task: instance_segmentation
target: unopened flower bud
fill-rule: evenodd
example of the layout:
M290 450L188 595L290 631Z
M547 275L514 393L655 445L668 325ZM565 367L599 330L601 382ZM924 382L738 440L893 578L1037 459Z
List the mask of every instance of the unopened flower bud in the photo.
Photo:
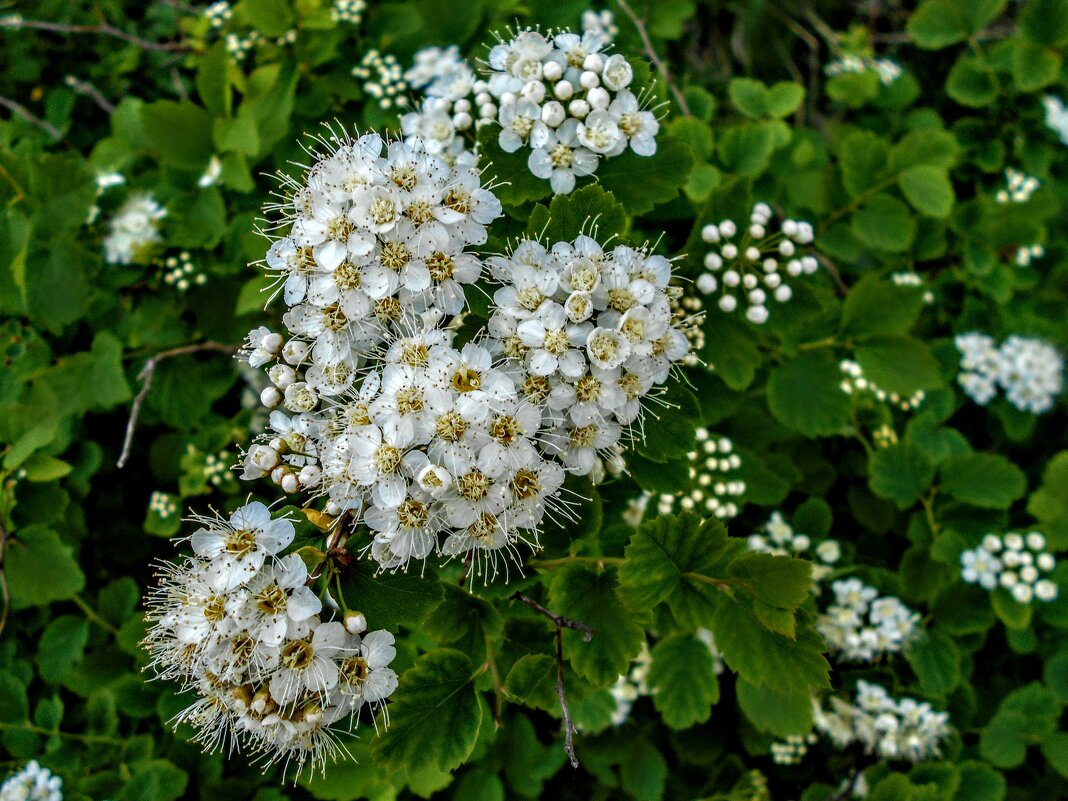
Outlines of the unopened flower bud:
M367 630L367 621L365 615L360 612L349 611L344 618L344 627L349 634L356 635L361 634Z
M278 406L282 401L282 394L276 386L267 386L260 394L260 402L267 408L272 409Z
M577 99L570 102L568 108L570 115L578 119L583 119L589 114L590 110L589 104L584 99Z

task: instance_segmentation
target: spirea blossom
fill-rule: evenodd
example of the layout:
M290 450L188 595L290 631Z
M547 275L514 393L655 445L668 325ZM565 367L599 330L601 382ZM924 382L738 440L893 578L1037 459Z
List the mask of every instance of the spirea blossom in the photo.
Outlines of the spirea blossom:
M352 728L363 705L378 708L397 686L397 675L388 666L394 657L393 634L383 631L352 633L341 622L321 620L323 604L309 585L308 570L298 553L281 554L294 538L294 524L286 518L274 518L263 504L249 503L228 517L198 517L201 526L190 538L194 554L178 562L164 563L146 600L148 629L144 644L151 657L150 666L160 677L177 681L196 699L174 719L197 729L196 740L208 750L248 750L258 761L319 770L343 751L333 727Z
M689 349L686 337L674 324L670 306L671 261L646 249L619 245L607 250L590 235L548 245L524 239L509 253L483 259L467 249L487 241L487 226L501 214L501 205L473 167L449 164L422 148L420 140L386 143L375 135L354 140L334 137L303 180L288 179L279 234L265 260L282 287L289 338L262 328L250 333L246 355L251 365L264 368L271 383L260 396L271 410L268 434L245 453L243 478L269 477L287 493L305 491L324 500L327 515L345 515L370 533L364 550L386 570L434 555L471 558L471 575L495 576L500 555L518 556L519 545L536 548L544 520L569 515L562 487L566 474L601 476L623 469L622 447L641 432L642 411ZM455 325L466 308L466 292L484 273L494 289L487 329L472 341L458 342Z
M406 93L408 87L403 78L403 71L395 56L381 53L376 49L369 49L359 63L351 71L353 76L363 81L363 89L371 98L375 99L382 109L407 106L408 100Z
M1048 550L1045 536L1041 532L1033 531L1025 534L1010 532L1002 536L991 533L985 536L979 546L963 551L961 555L961 576L965 582L977 584L989 591L1001 587L1008 591L1017 603L1028 604L1033 600L1048 601L1055 600L1058 594L1058 587L1048 576L1056 566L1056 557Z
M785 218L775 231L771 228L772 210L766 203L756 203L750 216L750 224L739 234L738 226L731 220L703 226L700 233L703 241L714 246L704 257L705 270L696 280L697 291L707 295L719 294L718 307L729 314L742 306L746 307L745 316L752 323L763 324L769 316L767 304L771 298L780 303L789 301L793 294L788 279L813 274L818 268L818 260L804 250L813 243L813 227L808 223Z
M996 202L1000 204L1013 203L1022 203L1027 202L1040 185L1040 181L1036 178L1025 174L1013 168L1006 168L1005 173L1005 187L997 192L995 196Z
M151 246L161 242L162 238L159 229L159 223L168 213L149 193L138 193L133 195L116 211L109 224L109 231L103 242L106 262L113 264L129 264L138 258L142 258Z
M1057 135L1062 144L1068 145L1068 108L1061 99L1053 95L1045 95L1042 99L1043 106L1045 111L1045 125Z
M18 772L6 779L0 787L0 801L62 801L63 797L62 788L63 783L61 778L52 774L48 769L43 767L35 760L31 760Z
M894 392L887 392L866 376L860 364L856 361L847 359L840 362L839 367L843 374L843 379L839 387L847 394L861 396L870 396L880 403L886 403L903 411L912 411L919 407L925 397L924 390L918 390L906 397Z
M857 693L853 703L836 696L829 697L829 705L814 704L814 722L816 729L833 741L840 749L859 742L867 752L883 759L916 762L939 756L942 742L950 732L948 713L935 711L928 703L909 698L893 699L883 687L861 680L857 684Z
M840 660L871 662L886 654L901 651L919 631L920 615L907 608L898 598L879 596L878 591L855 578L833 582L831 586L835 601L818 617L816 626L831 650Z
M1038 339L1012 335L996 348L993 338L984 334L974 332L957 336L954 341L961 355L959 383L967 394L978 404L986 405L996 396L999 387L1005 392L1006 399L1019 410L1036 414L1048 411L1063 388L1063 357L1054 347Z
M656 152L659 123L653 110L645 108L645 89L633 90L634 69L622 55L604 52L608 42L593 26L581 35L566 31L550 35L531 29L520 30L510 39L493 47L489 53L490 92L499 98L500 147L507 152L528 151L528 167L535 176L549 180L554 193L565 194L574 190L576 179L595 173L601 160L623 154L628 148L639 156L651 156Z
M895 62L889 59L881 58L864 57L855 55L844 55L825 65L824 70L825 74L830 77L849 73L860 74L870 71L876 72L881 83L888 86L896 81L903 73L901 67Z

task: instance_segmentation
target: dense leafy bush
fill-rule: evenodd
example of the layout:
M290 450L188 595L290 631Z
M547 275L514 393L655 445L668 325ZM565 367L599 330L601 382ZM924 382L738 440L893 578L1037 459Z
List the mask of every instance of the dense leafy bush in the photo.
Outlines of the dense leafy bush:
M1067 344L1068 2L987 0L789 4L640 0L594 13L584 2L244 0L207 6L40 1L1 17L0 216L0 550L5 604L0 645L0 738L6 775L36 759L73 799L636 798L981 801L1068 796L1067 570L1055 557L1068 546L1068 479L1061 349ZM206 606L180 637L198 655L179 669L173 617L197 594L150 590L178 580L235 598L274 569L281 552L306 612L274 619L261 604L219 606L266 643L338 643L363 724L349 732L347 707L335 706L338 762L252 739L253 753L203 753L194 735L227 749L233 702L291 734L320 726L326 697L239 673L208 672L197 648L216 634ZM495 386L545 380L528 434L537 449L442 457L430 435L353 419L382 410L370 370L390 360L384 346L428 323L449 341L432 346L460 365L449 344L493 350ZM369 130L427 144L411 172L390 173L403 194L429 174L465 191L405 212L404 257L391 278L383 253L399 216L381 224L355 180L340 217L304 186L311 163ZM462 469L514 496L472 511L433 483ZM586 33L584 59L523 33L529 63L503 45L527 26ZM464 366L441 380L499 415L488 368ZM543 272L594 263L609 292L583 292L573 271L523 296L531 262ZM398 493L434 521L432 536L398 540ZM409 460L337 469L341 456L385 440ZM553 339L549 311L531 328L524 314L566 302L571 341ZM586 374L618 394L591 406L576 382ZM197 693L178 691L192 673L213 702L186 713ZM22 776L49 792L49 779L32 764ZM592 55L598 35L622 58ZM311 188L333 192L317 167Z

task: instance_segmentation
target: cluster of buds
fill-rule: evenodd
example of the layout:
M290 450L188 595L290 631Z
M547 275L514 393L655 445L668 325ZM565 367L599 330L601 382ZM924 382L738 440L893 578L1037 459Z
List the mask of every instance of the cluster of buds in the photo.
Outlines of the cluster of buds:
M1045 254L1044 246L1036 243L1029 246L1022 246L1017 249L1014 258L1014 263L1020 267L1029 267L1033 260L1043 257Z
M353 25L358 25L362 20L363 14L367 7L366 0L334 0L331 10L331 19L337 22L347 23Z
M810 747L819 740L814 733L804 735L788 735L785 740L772 743L770 749L772 761L776 764L786 766L800 764Z
M873 71L877 73L882 84L887 86L895 82L903 73L901 67L895 62L889 59L883 59L846 54L824 66L824 72L829 77L850 73L857 74Z
M1000 536L991 533L985 536L979 546L961 553L962 577L966 582L977 584L990 591L1000 587L1010 592L1014 600L1021 604L1028 604L1034 599L1047 602L1057 599L1058 587L1048 576L1056 566L1056 557L1048 551L1046 537L1039 532L1033 531L1025 534L1010 532Z
M163 281L168 285L173 286L181 292L188 290L192 285L200 286L205 284L208 276L202 272L197 272L191 256L186 250L175 256L168 256L163 262Z
M409 101L406 94L408 87L403 77L403 70L394 55L388 54L383 55L376 48L367 51L359 64L353 67L351 73L354 77L362 81L364 92L376 101L382 109L407 106Z
M812 225L786 218L776 231L769 229L773 210L765 203L757 203L752 210L749 224L736 242L738 227L731 219L715 224L707 224L701 230L702 241L717 246L705 255L703 263L706 271L697 278L696 287L702 294L710 295L720 291L719 308L728 313L746 305L746 319L755 324L764 324L770 315L767 306L769 297L780 303L788 302L794 294L786 279L813 274L818 268L818 261L813 255L800 253L799 246L811 246L814 238ZM785 270L781 269L784 258Z
M1004 175L1006 184L1004 188L997 191L995 198L996 202L1000 204L1027 202L1040 185L1039 179L1025 174L1013 168L1007 168Z
M887 403L903 411L913 411L924 401L925 393L921 390L915 391L911 396L905 397L893 392L887 392L865 376L861 365L855 361L846 359L840 362L839 366L844 376L839 388L847 394L854 395L868 394L881 403Z

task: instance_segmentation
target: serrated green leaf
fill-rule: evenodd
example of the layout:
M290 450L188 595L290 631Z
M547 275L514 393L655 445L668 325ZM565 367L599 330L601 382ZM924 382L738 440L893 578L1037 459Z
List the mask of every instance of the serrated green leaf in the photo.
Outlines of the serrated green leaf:
M855 356L867 379L883 390L907 398L917 391L934 389L943 383L939 364L927 344L907 337L874 337L866 340L855 349Z
M341 587L347 608L364 613L371 629L384 629L395 631L402 625L412 627L418 625L441 600L444 592L441 583L429 577L399 573L386 573L376 574L376 570L368 562L358 561L344 569L341 579Z
M849 420L851 405L850 397L840 389L841 372L836 359L830 353L823 351L808 351L771 371L767 385L767 400L770 411L781 423L809 437L831 436L842 432Z
M904 334L913 326L923 307L923 291L914 287L898 286L875 275L867 275L851 287L843 303L840 326L843 333L857 336L870 335Z
M713 667L712 655L707 645L690 634L676 634L660 641L653 649L648 681L654 693L653 700L665 723L673 729L683 729L707 721L711 715L711 708L719 699L719 686Z
M920 682L924 695L936 697L944 697L956 688L961 681L960 656L959 650L952 639L936 631L929 631L910 643L905 652L907 659Z
M527 654L518 659L509 671L505 679L505 691L509 696L526 705L548 711L556 709L560 703L556 693L556 664L553 658L545 654Z
M668 136L660 136L656 153L649 157L640 156L630 151L603 162L596 174L602 186L613 194L629 215L640 215L650 211L658 204L667 202L678 196L696 162L694 155L687 145Z
M935 469L933 464L919 448L909 444L899 442L876 450L871 457L869 465L869 483L873 492L880 497L893 501L901 508L907 508L917 501L934 479Z
M812 562L787 556L778 556L762 552L747 552L733 559L727 567L727 574L740 580L744 588L757 600L771 606L789 610L798 608L808 596L812 586Z
M441 584L440 588L444 594L443 600L432 610L423 623L422 628L440 643L451 645L474 659L481 659L485 653L487 640L496 640L503 631L504 621L500 613L493 605L456 586Z
M541 205L536 206L528 225L528 236L539 237L550 243L571 241L584 232L590 236L596 231L595 238L602 243L625 233L628 222L625 210L615 199L613 195L596 183L580 188L567 195L558 195L553 198L547 209Z
M949 457L940 467L940 485L943 491L960 501L982 508L1002 509L1007 508L1016 500L1023 496L1026 490L1026 477L1022 470L1001 454L972 453Z
M768 732L778 737L802 734L810 730L812 725L813 713L811 694L803 687L782 687L766 684L757 686L743 679L738 680L736 690L739 704L744 714L757 729Z
M903 203L887 194L882 193L873 197L858 211L853 214L851 226L852 233L862 243L877 249L895 253L907 250L912 243L916 232L916 220Z
M374 759L392 772L407 771L409 775L432 768L448 771L457 767L469 757L477 739L482 720L483 709L473 683L477 673L469 657L457 650L439 649L420 656L413 667L403 673L390 705L390 724L388 730L378 738L373 747Z
M69 599L85 587L85 577L69 546L61 540L56 532L40 524L20 529L14 538L7 543L4 556L4 565L10 587L11 601L14 608L48 604L57 601Z
M148 147L164 162L180 168L193 170L205 168L212 153L212 118L209 112L189 101L176 102L168 100L160 100L141 107L141 122Z
M951 213L956 198L952 184L945 169L930 165L917 165L907 169L898 177L898 186L911 205L922 213L932 217L945 218Z

